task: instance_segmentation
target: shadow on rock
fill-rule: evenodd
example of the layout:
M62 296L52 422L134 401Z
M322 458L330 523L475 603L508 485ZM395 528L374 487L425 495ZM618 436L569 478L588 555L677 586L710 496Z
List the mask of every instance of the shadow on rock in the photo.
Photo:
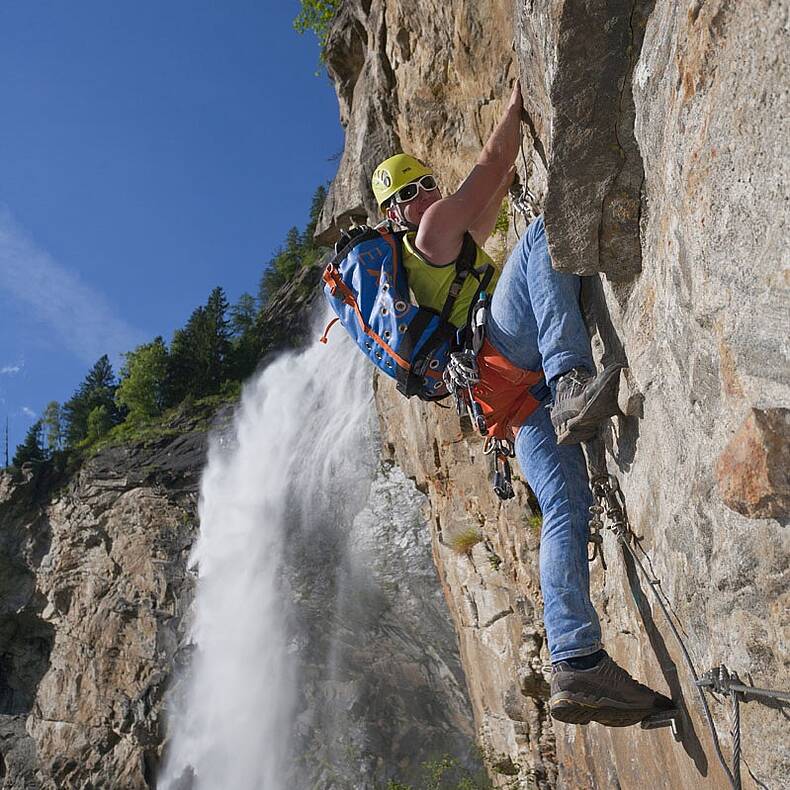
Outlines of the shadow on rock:
M651 609L642 587L634 561L628 552L623 551L623 555L629 586L641 617L651 647L657 659L663 675L670 691L670 696L682 714L682 723L681 742L685 751L693 761L698 772L703 776L708 776L708 761L699 738L694 728L678 677L677 667L670 655L663 637L655 623Z

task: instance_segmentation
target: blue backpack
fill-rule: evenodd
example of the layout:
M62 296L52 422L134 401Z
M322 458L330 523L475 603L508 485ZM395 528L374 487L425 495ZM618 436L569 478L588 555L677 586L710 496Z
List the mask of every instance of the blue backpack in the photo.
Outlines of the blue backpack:
M485 290L493 273L491 266L481 275L474 270L476 247L471 235L467 234L456 264L456 275L441 313L412 304L402 254L402 233L363 227L344 233L336 246L336 254L323 272L324 292L337 318L342 324L361 350L380 370L396 380L398 390L407 397L417 396L423 400L438 400L449 395L442 376L450 353L458 347L458 330L448 319L466 276L471 274L479 280L478 291ZM321 340L326 343L326 332Z

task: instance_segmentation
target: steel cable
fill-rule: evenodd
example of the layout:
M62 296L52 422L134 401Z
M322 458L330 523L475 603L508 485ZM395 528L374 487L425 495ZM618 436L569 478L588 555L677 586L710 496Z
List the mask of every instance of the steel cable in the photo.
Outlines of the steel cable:
M602 500L607 516L612 523L608 525L615 533L619 541L629 554L646 580L664 615L682 654L687 667L692 677L700 699L711 735L717 759L733 790L739 790L732 772L727 764L722 752L714 721L704 691L698 684L699 678L690 655L680 634L674 623L667 607L657 589L661 581L650 574L630 544L630 538L633 534L622 507L615 495L617 491L624 505L624 497L614 476L606 475L604 479L592 480L592 488L597 497Z

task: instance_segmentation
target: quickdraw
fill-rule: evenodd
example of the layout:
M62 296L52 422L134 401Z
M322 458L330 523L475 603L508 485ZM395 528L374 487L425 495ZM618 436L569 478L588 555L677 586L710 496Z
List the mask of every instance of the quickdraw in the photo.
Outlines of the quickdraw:
M509 189L509 195L512 208L513 222L513 227L517 237L520 237L516 223L516 212L521 213L527 226L541 213L537 198L529 188L527 180L529 172L528 164L525 153L522 134L520 147L524 170L524 176L525 182L522 186L518 171L514 174L514 179Z
M514 491L512 483L512 474L509 459L515 456L514 445L510 440L488 437L484 446L484 454L491 455L493 463L492 486L499 499L504 501L514 497Z

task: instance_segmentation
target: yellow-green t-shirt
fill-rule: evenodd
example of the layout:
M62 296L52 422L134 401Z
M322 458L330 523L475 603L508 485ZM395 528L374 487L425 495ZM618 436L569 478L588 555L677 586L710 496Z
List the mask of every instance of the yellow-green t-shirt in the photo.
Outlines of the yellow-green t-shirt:
M456 273L454 263L439 266L430 263L417 251L415 243L416 232L410 232L403 237L403 257L409 285L417 304L440 313L443 307ZM479 284L477 278L469 274L466 279L451 311L449 321L459 329L466 325L470 305L476 294ZM481 275L487 264L493 266L493 262L486 252L476 245L477 253L474 265L474 270L480 270ZM500 272L495 267L492 278L485 291L490 295L494 291Z

